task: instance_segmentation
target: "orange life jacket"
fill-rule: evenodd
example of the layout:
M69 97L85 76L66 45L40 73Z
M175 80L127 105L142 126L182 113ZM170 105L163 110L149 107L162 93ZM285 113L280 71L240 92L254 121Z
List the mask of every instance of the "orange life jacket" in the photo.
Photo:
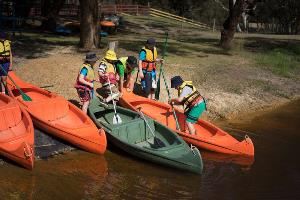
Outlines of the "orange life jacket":
M153 50L148 49L145 47L143 47L141 51L145 51L146 56L145 60L142 61L142 69L145 70L146 70L150 72L156 69L156 65L155 61L157 58L157 50L155 46Z

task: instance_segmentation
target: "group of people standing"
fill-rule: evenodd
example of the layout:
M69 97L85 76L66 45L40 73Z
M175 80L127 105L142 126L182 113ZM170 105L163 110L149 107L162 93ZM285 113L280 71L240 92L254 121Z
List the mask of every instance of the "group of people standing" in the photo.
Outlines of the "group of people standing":
M155 99L155 91L157 86L156 81L156 67L157 63L163 63L163 59L159 58L156 47L155 48L156 42L154 38L149 38L146 42L145 46L140 50L138 60L133 56L123 57L117 58L116 53L112 50L108 50L100 62L98 69L99 82L101 83L101 87L96 94L94 94L94 83L96 80L94 72L94 67L98 58L95 53L87 53L83 64L80 69L75 85L77 92L82 103L82 110L86 113L89 104L94 95L97 95L105 104L120 97L124 89L129 91L133 91L136 80L140 77L143 95L150 99ZM171 88L174 88L178 90L178 98L173 98L168 101L172 105L185 105L186 125L191 135L197 134L193 124L196 123L200 116L206 108L206 105L204 99L192 84L192 81L183 81L180 76L174 76L171 80Z

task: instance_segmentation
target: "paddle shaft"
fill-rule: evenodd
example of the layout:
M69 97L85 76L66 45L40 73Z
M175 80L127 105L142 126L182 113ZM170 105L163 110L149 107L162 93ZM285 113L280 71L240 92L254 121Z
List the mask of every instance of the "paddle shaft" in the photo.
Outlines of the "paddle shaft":
M161 72L163 67L163 63L161 63L160 70L159 78L157 84L157 89L155 93L155 99L159 100L160 92L160 86ZM166 53L167 45L168 36L168 32L164 33L166 34L164 45L164 47L162 55L162 59L164 59Z
M22 91L19 87L9 75L8 72L6 72L4 68L3 69L2 65L0 65L1 67L1 69L7 76L9 78L19 91L22 96L23 100L30 101L32 101L32 99Z
M154 137L156 137L153 130L152 129L148 123L143 113L139 110L140 111L138 111L140 115L141 115L147 126L150 130L150 131Z
M179 130L180 130L180 126L178 120L174 107L174 106L175 105L171 104L173 114L176 124L176 129ZM163 69L161 71L162 77L163 77L166 88L168 94L168 98L170 101L171 97L170 93L167 82L166 81Z
M108 78L107 76L108 80L110 91L112 98L113 106L114 110L114 114L116 118L117 122L118 120L118 116L117 115L115 102L113 98L113 93L112 92L111 85L109 77Z

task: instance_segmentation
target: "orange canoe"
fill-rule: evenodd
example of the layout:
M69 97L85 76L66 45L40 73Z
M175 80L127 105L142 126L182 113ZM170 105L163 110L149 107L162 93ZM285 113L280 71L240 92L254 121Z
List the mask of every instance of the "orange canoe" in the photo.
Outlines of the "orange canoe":
M123 106L133 110L140 108L143 113L174 130L187 142L192 144L198 147L212 151L229 154L245 155L250 156L254 156L254 146L251 139L247 135L243 141L239 141L224 131L212 124L204 120L199 119L195 126L197 132L197 136L190 135L186 129L185 121L185 117L182 110L175 109L181 129L183 129L183 131L176 130L176 123L173 114L171 106L168 104L152 100L136 95L131 92L124 91L122 97L119 102Z
M105 27L115 27L115 23L114 23L110 21L107 21L103 20L105 21L100 21L100 26Z
M26 168L32 169L34 165L34 130L32 122L30 117L28 113L24 109L20 107L16 101L6 95L0 94L0 154L18 163Z
M35 125L46 132L64 140L80 148L93 153L102 154L105 152L107 143L105 133L103 129L98 130L96 126L89 117L78 108L66 100L64 98L53 93L34 86L28 83L23 82L20 78L16 76L14 72L9 72L10 76L26 95L30 97L33 101L24 101L19 91L8 78L7 84L9 95L18 100L19 104L27 110L31 116L34 124Z

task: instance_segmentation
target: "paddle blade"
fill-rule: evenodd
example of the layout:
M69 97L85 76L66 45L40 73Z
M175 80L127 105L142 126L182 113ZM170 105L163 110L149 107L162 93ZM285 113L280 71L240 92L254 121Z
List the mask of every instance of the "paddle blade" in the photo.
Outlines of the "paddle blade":
M113 120L113 124L121 124L122 122L122 120L120 116L118 115L114 115Z
M22 99L25 101L32 101L32 100L29 96L24 93L22 93Z

